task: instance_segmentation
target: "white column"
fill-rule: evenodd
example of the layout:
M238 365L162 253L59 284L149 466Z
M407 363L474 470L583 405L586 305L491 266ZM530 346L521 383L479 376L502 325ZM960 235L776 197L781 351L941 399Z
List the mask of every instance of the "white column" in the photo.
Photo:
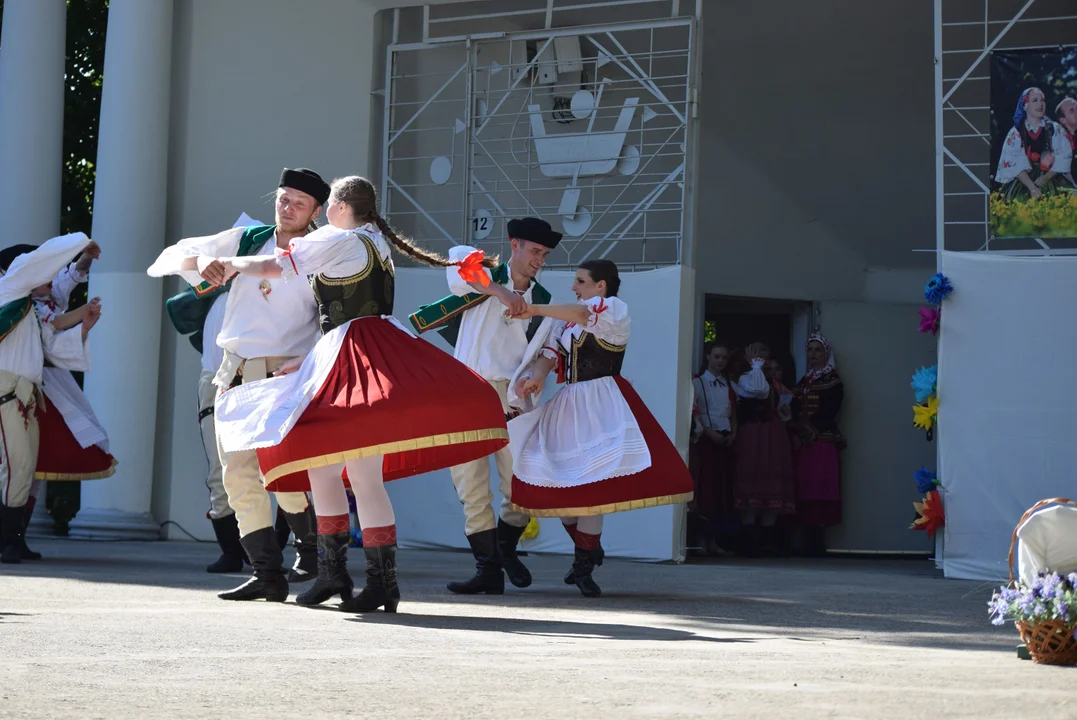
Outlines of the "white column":
M0 217L4 217L4 237L0 247L20 242L37 244L59 234L60 223L65 56L66 0L6 0L3 7L3 25L0 56Z
M153 479L163 287L160 281L144 274L164 244L167 180L173 0L112 0L109 7L92 238L102 246L102 256L91 271L90 296L101 296L104 314L90 335L95 362L85 381L85 393L109 434L111 451L120 463L113 478L83 483L80 511L71 524L71 536L84 538L159 539L161 529L150 513Z
M7 0L3 7L3 26L0 56L0 217L7 217L4 246L17 242L40 243L60 233L66 18L66 0ZM41 500L33 515L30 527L35 533L52 535L52 520L46 511L43 490Z

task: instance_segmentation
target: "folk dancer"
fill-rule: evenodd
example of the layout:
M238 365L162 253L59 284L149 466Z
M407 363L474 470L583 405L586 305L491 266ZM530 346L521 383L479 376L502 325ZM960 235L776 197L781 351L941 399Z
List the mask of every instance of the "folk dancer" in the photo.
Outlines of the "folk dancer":
M51 323L40 323L34 305L34 297L47 298L51 291L51 282L68 263L92 242L82 232L51 239L32 251L25 246L14 249L5 273L0 279L0 429L5 441L0 447L0 563L20 563L23 557L27 506L38 460L39 440L38 412L43 400L41 388L46 360L59 369L88 370L87 334L100 316L99 306L84 311L81 325L58 333Z
M164 250L147 272L155 277L178 273L192 287L169 300L167 308L174 325L184 335L203 329L211 298L227 291L223 322L217 341L225 356L213 380L217 393L215 405L219 405L221 394L233 387L265 378L289 360L306 355L318 339L317 306L308 288L298 283L227 275L218 257L258 255L272 257L294 239L307 235L329 196L329 187L316 172L304 168L283 170L276 194L275 225L236 228L211 236L186 239ZM219 594L223 600L285 600L289 582L305 582L316 577L317 557L314 517L303 492L277 492L277 503L283 508L296 539L297 561L285 578L282 551L274 531L270 499L260 476L257 455L252 449L229 454L220 449L221 434L218 427L215 438L220 452L224 490L237 519L241 544L253 567L253 577L237 589Z
M627 305L616 296L621 282L616 264L607 260L585 261L576 272L573 288L579 303L567 305L529 306L523 316L546 316L541 329L529 346L526 359L512 378L511 402L523 407L542 392L547 374L558 366L558 378L566 383L550 400L535 411L522 414L508 423L515 471L512 481L512 503L518 512L537 517L559 517L574 540L576 554L566 583L574 583L585 597L599 597L602 591L591 575L603 557L600 540L604 514L691 501L693 494L693 478L676 448L621 372L631 327Z
M503 407L496 393L483 379L430 344L417 339L391 316L396 290L392 248L426 265L451 266L448 260L421 249L394 231L378 213L374 187L366 178L351 176L334 181L326 212L331 225L293 241L273 257L222 258L225 270L256 278L283 278L297 284L310 275L324 335L306 358L288 363L277 372L285 376L246 385L222 396L216 413L225 452L257 448L261 468L270 490L312 490L318 516L319 578L311 589L296 598L300 605L317 605L339 594L342 610L353 612L396 611L401 596L396 577L396 518L383 482L487 456L508 444ZM356 499L366 562L366 586L353 598L353 583L345 567L349 535L349 504L341 473L345 469ZM479 273L484 261L479 253L468 261L465 272Z
M553 231L548 223L536 218L510 219L507 228L512 250L509 261L484 272L483 279L466 278L454 267L447 272L450 295L437 302L422 307L409 318L419 333L437 329L454 349L454 356L486 380L502 400L505 417L509 420L519 412L508 405L509 383L542 319L527 321L513 318L529 305L548 305L551 294L534 279L551 251L559 244L563 234ZM517 556L517 543L531 518L511 505L512 452L505 448L494 454L503 499L496 524L491 486L489 458L482 458L451 468L452 480L464 510L466 536L476 561L477 573L467 581L448 583L449 591L460 594L503 594L505 573L514 586L524 588L532 583L531 573ZM473 247L459 246L450 249L449 260L462 261L476 251ZM492 296L501 303L487 302Z

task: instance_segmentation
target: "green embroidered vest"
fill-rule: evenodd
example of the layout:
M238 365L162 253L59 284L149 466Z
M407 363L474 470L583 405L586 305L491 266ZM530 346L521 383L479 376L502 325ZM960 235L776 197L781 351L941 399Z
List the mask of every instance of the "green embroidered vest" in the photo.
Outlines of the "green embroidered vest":
M198 352L203 352L203 327L215 298L229 290L232 278L223 286L215 287L207 282L203 282L196 286L189 287L180 293L168 299L165 304L168 315L176 330L182 335L189 335L190 342ZM240 239L237 256L247 256L257 254L272 236L275 230L275 225L258 225L245 228Z
M455 347L464 312L490 299L491 296L480 293L470 293L463 296L450 295L434 303L422 306L408 318L419 334L435 328L451 346ZM548 305L552 295L534 280L532 286L532 303L538 305ZM503 285L508 282L509 274L507 263L501 263L491 271L492 282ZM531 319L526 334L529 342L534 336L543 318L537 315Z
M367 248L368 262L365 268L352 276L339 278L319 274L311 277L310 281L318 305L321 330L324 334L352 319L392 314L395 295L395 278L392 263L382 259L376 246L366 235L356 232L356 236Z

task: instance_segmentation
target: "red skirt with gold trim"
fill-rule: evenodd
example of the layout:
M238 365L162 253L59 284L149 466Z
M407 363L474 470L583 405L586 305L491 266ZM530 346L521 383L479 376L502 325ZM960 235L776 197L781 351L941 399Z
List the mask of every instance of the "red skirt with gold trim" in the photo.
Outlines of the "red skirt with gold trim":
M628 381L617 375L615 381L638 424L651 457L651 465L644 470L630 475L620 476L572 487L543 487L529 484L513 476L511 489L511 502L516 509L536 517L571 517L599 515L622 511L686 502L693 498L693 479L681 455Z
M267 489L281 493L310 490L306 470L377 455L384 455L383 471L386 482L468 462L489 455L508 444L505 413L499 394L479 375L432 344L410 335L383 318L369 317L351 321L329 373L294 426L277 445L256 450Z
M96 445L83 449L68 427L59 411L44 398L43 411L37 414L40 437L38 457L35 472L35 480L60 481L75 481L107 478L114 474L117 461L109 454Z

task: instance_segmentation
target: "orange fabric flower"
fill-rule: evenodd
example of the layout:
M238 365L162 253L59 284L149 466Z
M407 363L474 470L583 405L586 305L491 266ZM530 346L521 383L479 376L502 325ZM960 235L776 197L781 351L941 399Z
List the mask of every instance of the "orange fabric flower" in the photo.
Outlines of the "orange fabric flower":
M485 255L483 250L475 250L470 253L461 261L455 263L459 268L458 272L461 278L465 281L470 283L477 282L484 287L489 286L490 280L483 266L483 262Z
M945 524L945 516L942 501L938 490L933 490L926 495L922 502L914 502L913 504L919 516L910 527L910 529L925 530L929 538L933 537L934 533Z

